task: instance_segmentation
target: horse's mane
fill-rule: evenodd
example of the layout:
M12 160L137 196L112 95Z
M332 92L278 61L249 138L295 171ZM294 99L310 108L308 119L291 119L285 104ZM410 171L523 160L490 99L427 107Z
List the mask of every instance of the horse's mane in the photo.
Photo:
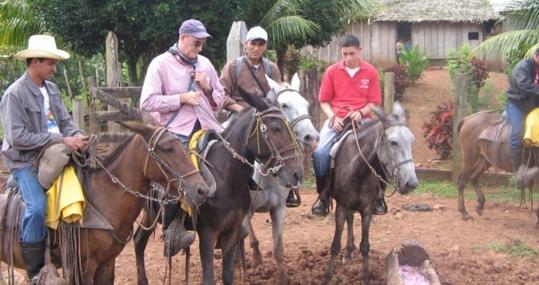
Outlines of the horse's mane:
M230 123L229 123L227 128L223 131L223 137L228 138L231 132L237 128L237 126L235 126L237 120L241 117L243 117L245 113L253 114L256 110L252 107L244 107L238 114L238 115L231 119Z
M106 167L112 164L120 155L125 149L125 148L131 141L134 138L135 134L133 134L126 138L108 155L107 156L103 162L103 165Z

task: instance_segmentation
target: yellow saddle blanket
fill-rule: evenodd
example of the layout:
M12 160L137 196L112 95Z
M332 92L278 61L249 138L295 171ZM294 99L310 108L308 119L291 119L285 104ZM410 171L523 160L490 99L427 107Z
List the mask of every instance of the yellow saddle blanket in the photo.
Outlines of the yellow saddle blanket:
M526 117L525 121L525 125L523 141L526 146L533 147L539 147L539 108L536 108L530 112Z
M50 189L46 192L47 198L47 209L45 222L48 227L56 230L61 219L66 222L71 223L79 222L82 225L83 213L85 206L85 201L82 187L76 175L74 167L69 165L64 168L63 173L54 181Z
M188 147L189 155L190 159L197 170L200 170L200 160L198 155L197 154L201 151L198 146L199 142L204 135L205 135L207 131L206 129L202 129L197 131L191 136L191 137L188 143Z

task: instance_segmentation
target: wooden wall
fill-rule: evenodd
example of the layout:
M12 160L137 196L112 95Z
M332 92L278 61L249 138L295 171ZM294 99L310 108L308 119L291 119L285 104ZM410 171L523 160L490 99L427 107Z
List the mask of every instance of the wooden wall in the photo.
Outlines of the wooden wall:
M433 61L447 58L450 48L457 49L463 44L468 42L472 49L480 44L484 38L481 24L469 23L435 22L412 23L412 44L420 46L420 49L427 53ZM397 22L378 22L370 23L363 21L364 22L353 23L348 26L347 33L351 33L359 37L361 42L363 58L372 63L385 65L395 63L396 61L396 53L395 49ZM302 50L302 54L309 54L319 59L332 63L338 61L340 58L338 42L342 34L334 37L331 43L324 47L319 48L307 47ZM479 32L479 40L468 40L468 32ZM501 59L493 58L489 58L489 65L498 65Z

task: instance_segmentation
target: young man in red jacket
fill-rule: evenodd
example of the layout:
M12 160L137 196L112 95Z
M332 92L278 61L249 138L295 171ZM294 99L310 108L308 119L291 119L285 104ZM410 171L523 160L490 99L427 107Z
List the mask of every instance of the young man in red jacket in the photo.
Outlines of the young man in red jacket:
M330 163L330 157L329 153L335 138L344 128L343 122L346 117L357 121L371 118L371 106L380 105L382 101L377 69L367 62L361 59L361 49L359 39L352 35L345 35L340 42L342 60L330 66L324 74L319 95L320 106L327 118L320 132L320 141L313 155L313 164L316 177L317 192L320 194L325 187ZM312 209L313 214L323 216L328 213L328 206L327 195L320 195L318 200ZM387 210L382 196L376 200L374 214L385 214Z

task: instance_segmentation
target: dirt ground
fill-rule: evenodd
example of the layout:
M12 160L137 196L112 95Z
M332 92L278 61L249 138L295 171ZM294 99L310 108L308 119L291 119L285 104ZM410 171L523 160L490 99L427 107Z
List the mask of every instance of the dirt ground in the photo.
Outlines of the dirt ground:
M489 246L509 243L517 239L534 248L539 249L539 230L535 228L535 217L529 214L528 210L505 204L487 204L487 208L483 217L477 217L471 221L464 221L460 218L455 200L434 198L428 195L414 196L402 196L397 194L387 200L391 209L388 215L374 217L370 233L370 267L372 284L385 284L385 258L392 248L399 245L401 241L410 239L419 240L429 253L442 284L539 284L539 259L516 258L491 250ZM327 265L329 249L333 237L334 227L334 215L323 218L313 217L310 213L310 207L316 198L315 191L305 190L302 196L304 200L302 206L289 210L286 222L284 238L285 260L290 284L319 284ZM250 268L249 263L251 250L247 248L248 260L248 268L244 276L237 271L235 284L275 284L275 263L272 256L271 225L268 214L256 214L253 222L264 258L264 265L257 268ZM162 256L162 245L157 236L151 241L147 251L146 263L151 285L161 283L164 275L165 260ZM358 252L349 264L343 265L339 255L333 284L362 284L362 269L361 257ZM116 280L118 284L136 284L135 256L131 243L124 250L118 259L116 267ZM173 271L172 284L178 284L183 281L185 260L183 256L175 256L173 260ZM199 284L201 279L201 269L196 246L191 261L190 280L192 284ZM432 212L411 212L402 210L401 206L407 203L426 203L438 209ZM360 240L360 218L356 213L355 226L356 248ZM220 252L216 250L215 273L220 274ZM467 206L472 210L475 202L468 202ZM342 247L346 247L344 237Z
M499 246L519 241L539 251L539 230L535 226L536 218L527 209L520 209L512 204L488 202L483 216L479 217L473 210L476 201L469 201L466 205L475 219L463 222L458 211L456 200L436 198L428 194L403 196L397 194L387 200L391 210L388 215L374 217L370 233L370 268L372 284L385 284L385 258L391 249L405 240L413 239L418 240L424 245L443 284L539 284L539 257L515 257L493 250ZM334 218L331 214L325 218L312 217L309 210L316 197L314 190L306 187L302 191L303 205L289 210L285 226L285 261L290 284L319 284L327 265L329 250L334 230ZM450 168L450 163L437 161L435 152L428 149L423 140L421 126L428 115L439 103L450 101L450 80L445 70L430 70L416 85L408 88L403 100L404 106L410 110L410 127L416 137L414 149L414 159L418 167ZM271 225L268 214L256 214L253 221L264 258L264 265L255 269L250 266L250 250L247 245L247 272L236 272L236 284L275 284L276 267L272 255ZM150 284L162 284L166 262L162 255L164 245L159 240L160 232L152 238L147 249L146 263ZM136 270L133 244L129 243L116 261L116 284L136 284ZM361 271L362 265L360 257L357 253L351 263L344 265L338 257L336 272L331 284L360 284L363 277ZM190 267L190 280L193 285L201 282L201 269L197 246L194 242ZM177 284L184 279L184 257L179 255L173 258L172 283ZM411 212L403 210L401 206L407 203L427 203L436 209L431 212ZM505 75L491 73L493 88L496 97L507 85ZM220 251L215 252L215 266L216 278L220 281ZM360 240L360 217L356 214L355 234L357 247Z

